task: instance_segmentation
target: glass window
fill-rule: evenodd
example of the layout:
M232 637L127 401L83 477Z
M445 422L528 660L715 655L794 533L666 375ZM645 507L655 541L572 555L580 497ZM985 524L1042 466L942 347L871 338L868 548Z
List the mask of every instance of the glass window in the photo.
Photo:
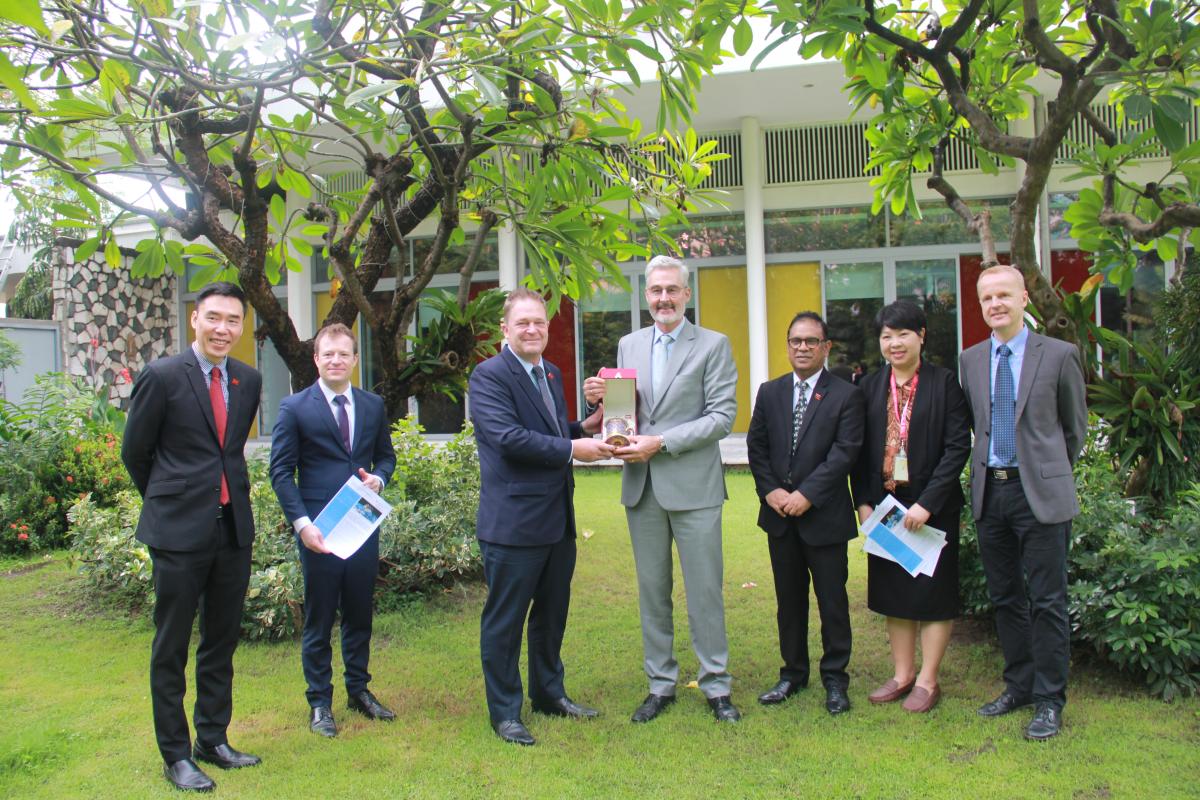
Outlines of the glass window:
M466 242L462 245L447 247L440 263L435 270L435 274L446 274L457 273L465 262L474 244L474 234L468 232ZM498 236L494 234L488 234L474 272L494 271L499 269L498 244ZM412 253L411 268L406 264L406 274L411 274L421 266L431 249L433 240L427 237L411 239Z
M744 219L743 215L714 215L691 218L691 227L672 227L667 229L667 233L673 237L682 254L684 260L730 256L744 256L746 252Z
M1165 271L1163 263L1155 251L1138 252L1138 263L1135 268L1133 284L1128 292L1122 293L1119 287L1106 279L1100 290L1100 325L1136 341L1144 342L1150 339L1154 328L1153 305L1165 289Z
M871 216L867 206L767 212L764 218L765 249L767 253L795 253L826 250L884 247L886 240L884 215Z
M848 263L825 263L824 268L824 290L826 301L826 320L833 345L828 363L830 369L839 371L852 370L856 364L874 364L878 359L878 347L874 329L874 318L883 304L884 292L883 264L879 262L852 262Z
M585 377L595 375L601 367L615 367L618 344L621 337L631 332L631 299L629 291L607 281L601 281L594 290L592 295L580 303L579 309L580 331L579 335L580 361L582 365L582 373Z
M922 218L918 219L912 215L890 216L889 237L892 246L909 246L927 244L952 244L957 243L978 244L978 235L969 230L961 217L939 200L924 203L921 208ZM991 227L997 241L1008 240L1011 220L1010 200L1006 198L994 198L981 201L966 201L975 210L983 203L989 207L991 214Z
M1064 219L1065 212L1078 198L1078 192L1049 193L1049 225L1051 238L1060 239L1070 239L1071 224Z
M923 354L931 362L957 372L958 340L957 294L956 287L956 259L951 258L905 261L897 261L896 266L896 299L909 300L923 308L927 316L927 331Z

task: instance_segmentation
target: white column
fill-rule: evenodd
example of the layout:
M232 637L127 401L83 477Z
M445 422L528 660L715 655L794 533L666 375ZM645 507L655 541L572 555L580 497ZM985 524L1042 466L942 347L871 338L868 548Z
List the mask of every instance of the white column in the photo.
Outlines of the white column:
M519 280L518 269L518 239L513 225L509 222L505 222L498 230L498 249L499 289L509 291L516 288Z
M746 271L749 336L749 383L751 402L756 398L759 385L769 379L766 280L766 264L764 222L762 138L761 129L756 118L746 117L741 120L742 179L744 194L744 216L746 251Z
M300 272L287 272L286 296L288 313L296 329L298 337L302 340L308 339L315 334L313 286L311 258L293 250L291 254L302 262L306 267Z

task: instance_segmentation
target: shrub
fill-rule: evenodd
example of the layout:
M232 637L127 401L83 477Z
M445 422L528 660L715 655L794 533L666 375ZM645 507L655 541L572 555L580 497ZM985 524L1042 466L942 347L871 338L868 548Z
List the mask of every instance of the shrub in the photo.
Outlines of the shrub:
M1082 512L1072 521L1070 553L1068 557L1069 607L1073 638L1125 672L1143 676L1151 692L1166 700L1200 690L1200 484L1178 495L1175 504L1165 507L1128 500L1093 424L1093 432L1075 469ZM974 522L968 508L964 510L960 558L960 586L965 614L982 614L991 612L979 560Z
M392 436L397 458L397 468L385 496L393 506L393 513L384 521L380 531L380 591L389 594L421 591L481 573L481 564L475 528L479 496L478 456L470 425L447 442L437 444L423 437L420 425L410 417L395 423Z
M478 467L474 442L468 430L441 446L424 439L416 422L402 420L393 431L399 461L396 476L386 492L395 509L381 528L381 577L376 601L390 602L400 593L420 591L480 573L479 553L474 535L475 511L478 501ZM152 565L147 548L133 536L142 504L136 492L127 489L113 493L86 493L69 508L72 552L93 594L119 606L149 614L152 607ZM294 636L303 626L303 583L295 537L281 510L270 483L266 459L254 457L248 461L256 532L250 580L243 612L242 635L249 639L276 639ZM104 440L99 440L100 456L109 450Z

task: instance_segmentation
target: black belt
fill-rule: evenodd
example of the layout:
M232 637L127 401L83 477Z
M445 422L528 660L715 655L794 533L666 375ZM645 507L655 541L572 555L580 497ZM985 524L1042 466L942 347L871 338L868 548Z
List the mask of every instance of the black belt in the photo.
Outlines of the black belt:
M1015 467L1005 467L1001 468L991 467L987 467L987 477L992 480L1001 481L1005 481L1020 480L1019 470Z

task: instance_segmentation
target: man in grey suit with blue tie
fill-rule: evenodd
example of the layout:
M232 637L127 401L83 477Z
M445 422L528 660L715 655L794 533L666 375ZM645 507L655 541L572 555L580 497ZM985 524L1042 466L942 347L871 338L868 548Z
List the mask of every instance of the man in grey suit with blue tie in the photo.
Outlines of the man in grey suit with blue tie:
M982 271L976 289L991 336L962 353L960 376L972 413L975 438L971 462L972 507L990 599L995 607L997 630L1005 660L1005 691L977 711L983 716L996 717L1035 703L1037 709L1024 734L1028 739L1043 740L1059 734L1069 663L1069 620L1067 610L1067 551L1071 520L1079 511L1072 468L1084 442L1087 424L1084 378L1076 346L1029 331L1023 319L1028 297L1020 270L1003 264Z
M637 369L638 435L614 454L624 462L621 502L625 505L637 572L645 667L651 691L632 716L634 722L650 722L674 701L680 668L673 654L672 540L677 548L687 596L689 626L699 665L698 683L717 721L737 721L741 716L731 701L723 600L722 507L726 497L719 441L730 433L736 412L737 372L728 338L690 323L683 316L691 293L686 265L677 259L659 255L647 264L645 296L655 324L621 338L616 367ZM595 376L584 381L585 397L590 407L604 399L604 380Z

